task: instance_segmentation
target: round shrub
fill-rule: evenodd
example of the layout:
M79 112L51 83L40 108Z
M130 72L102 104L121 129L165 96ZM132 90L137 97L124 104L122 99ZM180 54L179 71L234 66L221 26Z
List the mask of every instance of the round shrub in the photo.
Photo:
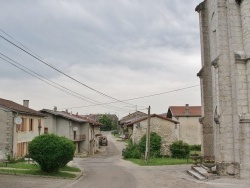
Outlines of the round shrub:
M189 153L190 153L190 149L189 145L181 140L179 141L173 142L170 146L170 150L172 154L173 159L174 158L184 158L188 157Z
M70 140L64 137L62 137L52 134L43 134L43 135L35 137L29 144L29 156L34 160L40 165L42 171L49 172L57 172L60 168L65 166L69 161L73 159L75 148L75 147L74 143Z
M156 157L160 156L161 144L162 139L161 138L157 133L153 132L151 132L150 135L150 156L152 156ZM145 154L146 146L146 135L144 135L141 139L141 140L139 144L140 152L143 154Z

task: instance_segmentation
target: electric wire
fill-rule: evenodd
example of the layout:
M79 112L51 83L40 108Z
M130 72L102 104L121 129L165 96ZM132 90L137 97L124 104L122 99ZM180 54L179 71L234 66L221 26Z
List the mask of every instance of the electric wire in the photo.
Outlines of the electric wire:
M4 37L5 36L0 35L0 37L14 46L22 51L26 53L37 60L51 68L63 75L74 81L87 88L100 94L101 95L102 95L118 102L124 103L129 105L134 106L133 104L127 103L115 98L108 95L93 88L76 79L60 70L54 66L46 62L40 58L36 56L19 46L13 42Z
M40 74L32 70L27 67L24 66L12 59L5 55L0 52L1 55L5 57L6 58L4 58L0 56L1 59L15 67L32 76L48 84L53 87L58 89L72 96L76 97L80 99L88 102L94 104L93 102L100 103L99 101L94 100L82 95L59 84L53 81L48 79ZM118 107L114 106L110 106L108 107L119 109L123 109L125 110L125 108ZM126 110L127 112L128 110L128 109ZM10 62L11 61L13 62ZM52 83L54 84L51 84Z

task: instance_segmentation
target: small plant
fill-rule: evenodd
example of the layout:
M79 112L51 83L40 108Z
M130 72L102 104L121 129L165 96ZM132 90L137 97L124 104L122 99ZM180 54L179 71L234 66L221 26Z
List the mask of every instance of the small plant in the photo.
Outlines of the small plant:
M215 160L211 159L206 159L205 158L204 163L215 163Z
M170 146L170 150L172 154L172 157L175 158L187 158L190 152L190 148L189 145L181 140L179 141L173 142Z
M141 155L139 148L139 145L137 144L132 144L132 141L129 141L128 146L124 149L122 151L122 155L124 158L125 159L131 158L138 159L142 156Z

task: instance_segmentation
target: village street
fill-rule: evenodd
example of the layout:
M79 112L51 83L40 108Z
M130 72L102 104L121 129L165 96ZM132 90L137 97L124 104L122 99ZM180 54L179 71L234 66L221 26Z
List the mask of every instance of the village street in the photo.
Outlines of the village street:
M47 178L38 178L27 176L18 176L0 175L0 187L17 188L29 188L34 187L38 188L42 187L53 188L71 188L69 187L78 188L126 188L163 188L167 187L172 188L218 188L231 188L235 187L242 188L246 188L250 186L249 181L233 179L219 179L211 181L198 181L191 177L185 171L190 168L190 165L167 166L149 167L142 167L122 159L121 154L121 150L125 146L123 142L116 141L112 135L108 134L109 143L107 147L105 146L102 147L103 152L88 158L74 158L74 161L84 172L82 177L75 181L70 180Z

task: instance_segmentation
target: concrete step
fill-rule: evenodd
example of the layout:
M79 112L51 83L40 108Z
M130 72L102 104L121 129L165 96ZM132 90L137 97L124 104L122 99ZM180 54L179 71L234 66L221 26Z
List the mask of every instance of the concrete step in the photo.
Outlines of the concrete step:
M205 169L201 166L202 167L198 166L192 166L191 169L192 169L196 172L200 174L205 177L209 176L208 175L207 169Z
M190 169L192 170L187 170L187 173L193 177L199 180L205 180L206 178L202 175L195 171L196 170Z

